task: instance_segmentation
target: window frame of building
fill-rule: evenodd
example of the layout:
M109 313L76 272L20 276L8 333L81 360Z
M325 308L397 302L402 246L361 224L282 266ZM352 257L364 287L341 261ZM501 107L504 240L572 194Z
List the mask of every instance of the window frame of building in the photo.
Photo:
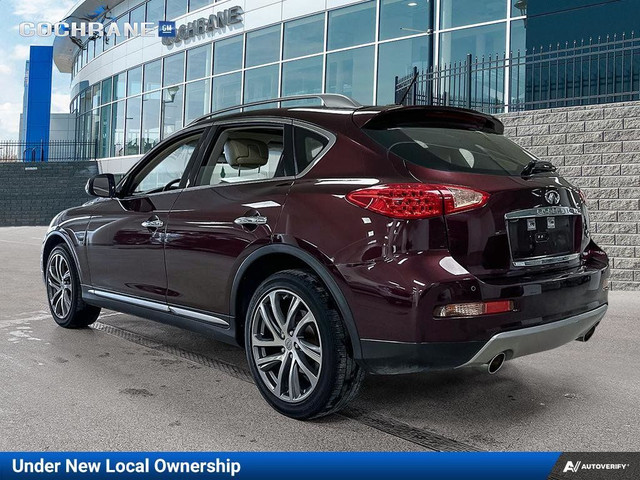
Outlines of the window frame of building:
M250 31L245 34L244 57L244 67L249 68L272 64L281 60L282 40L282 23L278 23L270 26ZM271 48L275 45L266 45L269 42L277 42L277 49ZM266 51L259 51L266 47Z
M326 37L327 51L339 50L357 46L370 44L376 41L376 20L378 0L371 0L367 2L363 2L329 11L327 21L327 32ZM363 28L359 25L355 25L354 23L360 14L364 20L365 15L369 17L370 24L370 28ZM348 38L349 34L355 37L352 39ZM347 38L341 39L339 38L345 35Z
M324 51L326 39L326 15L323 13L320 13L284 22L283 27L283 31L282 52L281 56L284 61L321 53ZM320 24L320 31L321 37L315 40L311 47L308 43L302 44L300 38L296 38L299 34L297 30L302 31L302 36L309 36L309 31L308 24L312 24L316 23ZM303 45L300 50L295 49L300 45ZM294 48L293 54L289 49ZM290 36L295 36L291 40Z

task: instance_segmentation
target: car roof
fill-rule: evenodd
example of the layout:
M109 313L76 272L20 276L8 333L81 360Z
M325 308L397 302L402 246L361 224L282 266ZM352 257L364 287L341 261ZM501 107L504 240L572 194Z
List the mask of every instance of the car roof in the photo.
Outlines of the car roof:
M462 128L502 134L504 130L503 124L496 117L472 110L454 107L436 106L417 106L388 105L384 106L369 106L332 108L323 106L299 106L253 109L248 111L228 113L206 117L194 121L190 126L211 124L236 120L243 120L273 118L285 118L307 122L328 128L337 128L351 117L359 128L387 128L391 126L405 124L412 122L435 127L441 126Z

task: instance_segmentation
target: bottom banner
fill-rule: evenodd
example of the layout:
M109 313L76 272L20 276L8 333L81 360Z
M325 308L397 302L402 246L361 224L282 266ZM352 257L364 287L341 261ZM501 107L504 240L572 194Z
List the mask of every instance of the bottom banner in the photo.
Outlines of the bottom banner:
M542 453L328 453L295 453L175 452L159 453L155 452L101 453L78 452L38 453L0 453L0 480L71 479L175 479L216 478L272 480L286 478L303 478L307 480L328 480L363 478L370 480L408 479L453 480L460 479L503 480L590 479L640 479L638 468L639 454L607 454L546 452Z

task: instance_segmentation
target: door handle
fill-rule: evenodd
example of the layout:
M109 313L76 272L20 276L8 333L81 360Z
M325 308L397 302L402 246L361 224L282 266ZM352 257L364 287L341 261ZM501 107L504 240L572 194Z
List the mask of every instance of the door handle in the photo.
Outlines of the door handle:
M242 216L244 217L239 217L234 220L234 223L238 225L247 225L251 226L262 225L266 224L269 220L265 217L261 216Z
M142 226L149 229L157 229L163 227L164 224L162 220L155 218L157 219L152 219L142 222Z

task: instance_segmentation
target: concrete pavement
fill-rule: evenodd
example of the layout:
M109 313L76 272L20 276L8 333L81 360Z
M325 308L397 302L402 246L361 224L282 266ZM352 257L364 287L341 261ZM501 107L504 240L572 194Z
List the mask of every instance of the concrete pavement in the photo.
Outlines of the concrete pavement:
M557 350L509 361L497 375L490 376L479 369L388 377L368 377L358 399L344 413L313 422L300 422L284 418L268 407L248 378L244 351L195 334L126 315L105 311L95 328L71 332L57 327L47 311L45 294L39 271L39 251L44 229L36 227L0 228L0 437L0 450L507 450L639 450L640 336L637 313L640 309L640 296L635 293L612 292L609 312L590 343L574 342Z

